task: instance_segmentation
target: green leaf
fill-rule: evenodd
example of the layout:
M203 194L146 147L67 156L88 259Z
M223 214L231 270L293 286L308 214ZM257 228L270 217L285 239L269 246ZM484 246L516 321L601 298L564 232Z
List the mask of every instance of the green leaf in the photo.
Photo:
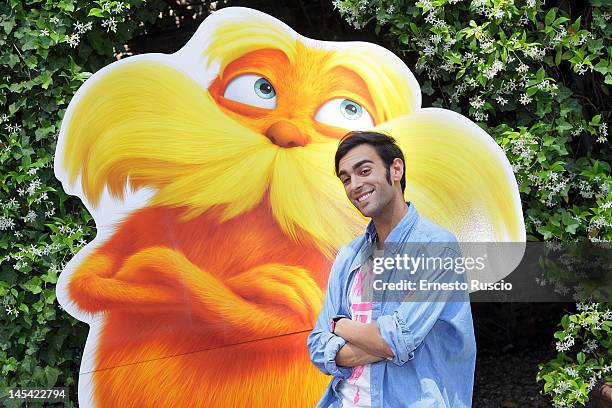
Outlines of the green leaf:
M585 354L583 352L579 352L577 355L577 359L580 364L584 364L585 360Z
M581 17L579 17L574 23L571 27L574 32L578 32L580 28L581 21Z
M50 387L51 387L57 384L57 380L61 372L58 368L51 367L48 366L44 368L44 373L46 381L45 386Z
M102 9L98 8L93 8L91 9L90 10L88 16L104 17L104 13Z
M12 30L15 26L16 22L14 18L7 18L7 16L3 16L7 19L5 19L0 22L0 26L4 29L5 34L10 34Z
M71 12L73 12L75 9L73 0L60 0L59 4L58 5L61 10L68 13Z
M557 9L553 8L549 10L545 17L545 25L551 25L551 23L555 20L556 14L556 10Z

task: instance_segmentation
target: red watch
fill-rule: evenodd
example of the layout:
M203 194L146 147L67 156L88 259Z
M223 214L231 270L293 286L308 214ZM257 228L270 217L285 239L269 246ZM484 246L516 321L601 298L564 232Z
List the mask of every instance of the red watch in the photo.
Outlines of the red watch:
M336 327L336 323L341 319L346 318L343 316L338 316L340 317L335 317L330 320L330 329L331 333L334 333Z

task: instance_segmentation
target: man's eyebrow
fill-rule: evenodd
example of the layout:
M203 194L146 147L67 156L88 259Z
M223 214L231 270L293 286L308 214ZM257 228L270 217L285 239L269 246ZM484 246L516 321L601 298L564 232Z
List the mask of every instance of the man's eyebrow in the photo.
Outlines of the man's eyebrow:
M356 169L366 163L375 163L367 158L356 163L351 167L354 169ZM347 173L343 170L342 170L338 173L338 177L339 177L346 174Z

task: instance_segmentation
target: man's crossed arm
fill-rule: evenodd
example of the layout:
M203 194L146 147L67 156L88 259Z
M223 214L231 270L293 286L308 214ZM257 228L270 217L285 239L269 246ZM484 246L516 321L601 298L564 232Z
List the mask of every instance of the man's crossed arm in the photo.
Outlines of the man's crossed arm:
M385 359L391 359L395 355L381 335L376 323L361 323L345 318L337 321L334 332L337 335L345 339L347 342L338 352L336 356L336 364L345 367L352 367L366 364L370 364Z

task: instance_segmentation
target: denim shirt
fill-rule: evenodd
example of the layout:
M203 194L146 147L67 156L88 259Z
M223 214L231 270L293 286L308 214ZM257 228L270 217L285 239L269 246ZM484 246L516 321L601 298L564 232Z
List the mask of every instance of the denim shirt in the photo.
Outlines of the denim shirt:
M395 356L392 360L384 360L371 364L371 400L373 408L411 407L416 408L447 407L458 408L471 406L476 353L476 348L469 297L467 291L461 301L373 302L372 319ZM307 340L311 360L319 370L333 377L317 406L325 408L342 406L338 391L338 384L352 375L352 368L337 366L335 360L337 352L347 343L343 338L331 333L330 320L337 316L351 316L348 298L348 284L361 265L363 253L374 244L376 229L371 221L364 234L340 249L330 273L325 301L314 328ZM428 242L444 243L436 246L443 248L439 256L458 256L460 252L455 236L417 213L415 206L409 203L408 211L389 235L385 243Z

